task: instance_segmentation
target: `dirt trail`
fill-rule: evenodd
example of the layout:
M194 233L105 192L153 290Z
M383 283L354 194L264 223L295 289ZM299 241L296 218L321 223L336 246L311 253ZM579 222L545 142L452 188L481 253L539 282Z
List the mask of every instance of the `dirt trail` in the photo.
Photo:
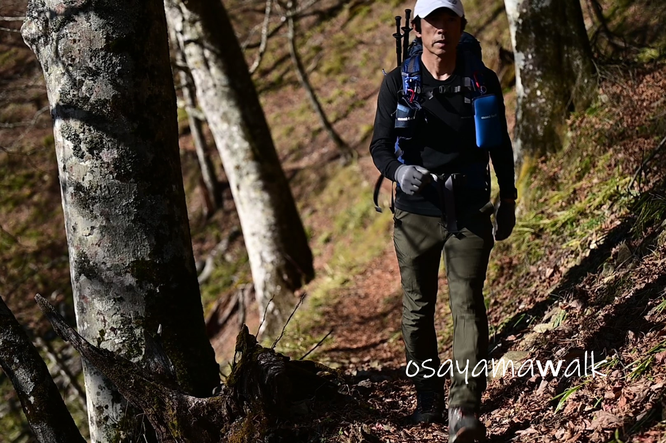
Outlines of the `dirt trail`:
M505 357L513 361L517 374L491 380L483 397L482 420L488 427L489 442L609 442L617 435L617 441L666 442L666 423L663 418L666 377L666 236L659 220L654 225L638 228L635 215L610 213L587 251L579 255L562 247L562 239L552 239L549 252L539 264L530 269L525 281L511 282L510 276L521 257L501 257L502 250L493 250L500 269L486 285L490 295L489 315L492 334L491 358ZM315 359L336 367L346 375L342 389L360 402L333 407L322 403L318 418L288 425L293 441L364 442L448 442L447 425L408 425L403 419L415 408L414 391L404 372L404 350L400 332L401 294L398 269L390 233L386 233L386 249L335 296L335 301L320 308L323 322L308 332L317 338L334 331L317 352ZM654 107L655 93L666 81L666 67L639 74L630 88L617 83L606 85L604 91L622 110L608 130L601 122L598 130L624 134L613 139L618 153L607 167L620 168L631 176L654 143L650 138L631 135L657 112ZM451 358L451 324L445 278L441 276L439 301L436 315L441 359ZM646 199L665 198L666 191L660 181L664 171L657 164L649 173L641 188ZM549 361L564 363L559 375L540 374L536 363ZM361 171L374 179L376 172L369 157L363 156L359 162ZM597 362L606 358L606 365L596 369L605 375L592 377L589 362L592 351ZM532 358L535 372L520 377L519 367ZM579 198L594 190L595 182L581 183ZM317 272L323 272L327 260L319 256ZM575 360L580 362L581 376L572 375L576 368ZM574 362L570 376L563 373ZM388 183L382 197L388 200Z
M528 326L509 329L493 343L500 350L509 351L517 371L527 357L543 362L563 360L564 368L577 357L583 363L585 351L596 352L598 360L616 361L597 370L607 376L588 377L540 376L537 366L535 376L507 376L490 381L483 399L482 421L488 426L489 442L526 441L608 442L616 428L621 430L619 435L631 435L641 442L664 442L666 426L658 424L663 410L666 354L666 310L658 306L666 285L666 244L657 245L653 236L628 243L633 251L651 251L634 255L631 264L614 278L632 280L627 289L608 304L608 291L614 286L603 283L609 279L601 265L571 282L577 268L564 272L553 287L565 285L577 296L558 301L546 297L532 300L520 307L520 312L546 312ZM327 441L448 442L446 425L408 425L403 418L412 411L415 405L412 387L404 373L403 345L400 336L400 294L396 261L391 246L384 253L374 261L351 288L333 305L325 309L326 329L335 329L335 339L319 353L327 360L345 363L342 368L348 377L348 390L373 408L360 416L354 406L334 412L335 430L328 434ZM446 296L440 298L437 317L438 333L444 340L440 345L440 358L450 358L450 343L445 332L450 327ZM626 259L615 227L608 235L609 243L600 247L597 258L616 263ZM650 376L633 375L641 356L651 356ZM555 327L551 321L557 312L567 312L566 321Z
M492 292L489 313L491 328L499 332L492 335L491 358L504 357L514 362L516 375L507 374L490 381L483 398L482 421L487 425L489 442L526 442L665 442L666 372L666 235L663 217L657 215L644 226L640 208L625 214L609 212L599 231L590 234L589 249L578 253L563 246L567 239L554 239L542 262L530 269L525 281L512 282L506 278L521 257L497 257L501 270L487 286ZM368 406L368 410L351 404L326 413L329 421L311 420L307 426L295 426L304 442L317 435L331 442L448 442L446 425L407 425L403 418L415 408L413 390L404 372L403 344L400 335L401 296L397 263L389 237L386 248L333 304L323 308L326 324L313 332L323 335L333 328L333 339L324 344L318 355L323 361L338 362L347 377L347 391ZM614 153L607 168L618 168L630 177L654 147L654 138L644 136L644 121L663 124L663 103L657 91L666 83L666 66L638 72L624 84L620 81L607 82L601 91L617 106L611 119L590 117L589 124L607 135ZM663 156L646 171L638 202L666 200ZM445 279L441 277L437 321L441 359L450 358L450 324ZM570 204L594 189L599 179L581 183ZM559 374L540 373L538 364L563 362ZM591 356L598 362L606 360L592 377ZM368 159L360 160L364 171L375 174ZM519 369L532 359L532 366Z

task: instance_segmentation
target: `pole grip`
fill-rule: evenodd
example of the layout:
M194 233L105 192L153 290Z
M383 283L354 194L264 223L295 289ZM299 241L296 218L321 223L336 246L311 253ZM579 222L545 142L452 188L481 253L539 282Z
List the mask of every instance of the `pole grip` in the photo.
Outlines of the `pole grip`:
M402 63L402 44L401 21L401 16L395 16L396 31L393 35L396 41L396 48L397 66L400 67Z
M408 58L409 46L409 34L412 29L410 26L411 15L412 9L405 9L405 25L402 29L404 38L403 47L403 52L402 59L405 60Z

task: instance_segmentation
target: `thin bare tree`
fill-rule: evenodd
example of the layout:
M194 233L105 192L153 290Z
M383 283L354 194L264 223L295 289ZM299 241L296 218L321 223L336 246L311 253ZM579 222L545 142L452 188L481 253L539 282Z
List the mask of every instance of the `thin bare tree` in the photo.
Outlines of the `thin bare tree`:
M268 315L263 328L272 335L279 331L296 302L294 291L313 278L314 272L311 250L289 186L277 155L270 132L244 57L224 6L218 0L165 0L170 25L174 30L195 83L198 101L206 117L224 166L239 217L250 264L260 313Z
M207 151L207 147L203 132L203 115L197 111L196 97L196 93L192 77L186 64L182 49L172 28L169 29L176 67L178 71L179 80L191 135L194 144L203 183L206 216L209 216L222 206L222 196L220 184L215 174L215 170L209 155Z
M309 101L322 127L327 133L329 137L339 151L343 161L350 161L354 156L354 152L342 139L329 121L313 88L298 52L295 41L296 25L294 18L296 6L296 0L289 0L287 4L286 19L288 26L288 37L290 56L300 83L307 95Z

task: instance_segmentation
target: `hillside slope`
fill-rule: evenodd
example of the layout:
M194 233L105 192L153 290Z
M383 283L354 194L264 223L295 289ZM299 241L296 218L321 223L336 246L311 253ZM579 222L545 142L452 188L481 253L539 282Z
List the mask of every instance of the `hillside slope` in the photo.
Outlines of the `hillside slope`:
M600 99L591 109L571 117L569 143L563 152L529 166L521 182L520 220L512 237L494 248L486 289L492 335L491 357L515 361L516 368L529 359L571 362L593 351L606 377L544 376L503 377L491 382L485 395L482 420L488 424L490 441L666 442L664 411L666 287L666 147L641 167L666 135L665 69L666 37L661 29L666 7L658 2L609 0L602 1L612 35L604 35L590 12L585 10L598 53ZM392 241L390 213L376 214L370 196L376 173L367 151L381 71L394 66L393 18L412 2L355 0L351 2L323 0L314 4L300 21L299 47L313 84L338 132L360 155L356 163L340 165L334 147L316 122L289 62L284 28L274 35L255 78L283 164L292 185L316 258L317 278L304 290L305 298L277 348L297 359L327 337L308 357L338 369L344 390L357 400L337 407L309 403L305 409L315 414L283 425L277 433L287 441L383 442L447 442L445 426L405 426L401 418L414 407L413 392L405 376L400 326L401 292ZM42 336L58 350L62 349L31 300L36 291L50 296L73 323L66 246L50 122L40 68L16 32L0 32L0 294L33 336ZM204 260L221 241L228 247L214 258L214 273L201 287L207 312L222 311L251 278L229 190L225 191L225 208L209 219L204 218L196 162L186 125L180 114L183 169L196 258ZM470 29L483 42L485 63L505 74L508 107L512 109L511 68L499 59L500 48L511 47L502 1L466 0ZM264 3L256 2L227 2L241 42L248 42L248 60L254 61ZM6 375L1 374L0 387L5 402L0 408L0 436L11 442L32 441ZM451 331L445 279L442 275L437 327L442 359L450 358ZM233 316L221 327L211 324L211 337L221 362L230 358L239 317ZM86 421L73 391L60 375L56 375L81 428ZM25 0L9 0L0 6L0 16L20 16L25 9ZM252 302L247 305L245 321L255 330L259 320ZM80 361L63 351L63 363L78 373ZM16 30L21 23L4 21L1 26ZM382 206L388 206L387 188L382 195ZM281 19L275 16L271 26L278 27Z

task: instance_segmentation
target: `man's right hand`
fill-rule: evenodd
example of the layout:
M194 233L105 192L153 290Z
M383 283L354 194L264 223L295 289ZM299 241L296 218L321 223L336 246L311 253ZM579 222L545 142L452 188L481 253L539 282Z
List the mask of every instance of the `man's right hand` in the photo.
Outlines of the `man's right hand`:
M412 195L420 190L425 184L429 183L432 178L428 170L424 167L412 165L402 165L397 168L394 180L400 185L401 189L405 194Z

